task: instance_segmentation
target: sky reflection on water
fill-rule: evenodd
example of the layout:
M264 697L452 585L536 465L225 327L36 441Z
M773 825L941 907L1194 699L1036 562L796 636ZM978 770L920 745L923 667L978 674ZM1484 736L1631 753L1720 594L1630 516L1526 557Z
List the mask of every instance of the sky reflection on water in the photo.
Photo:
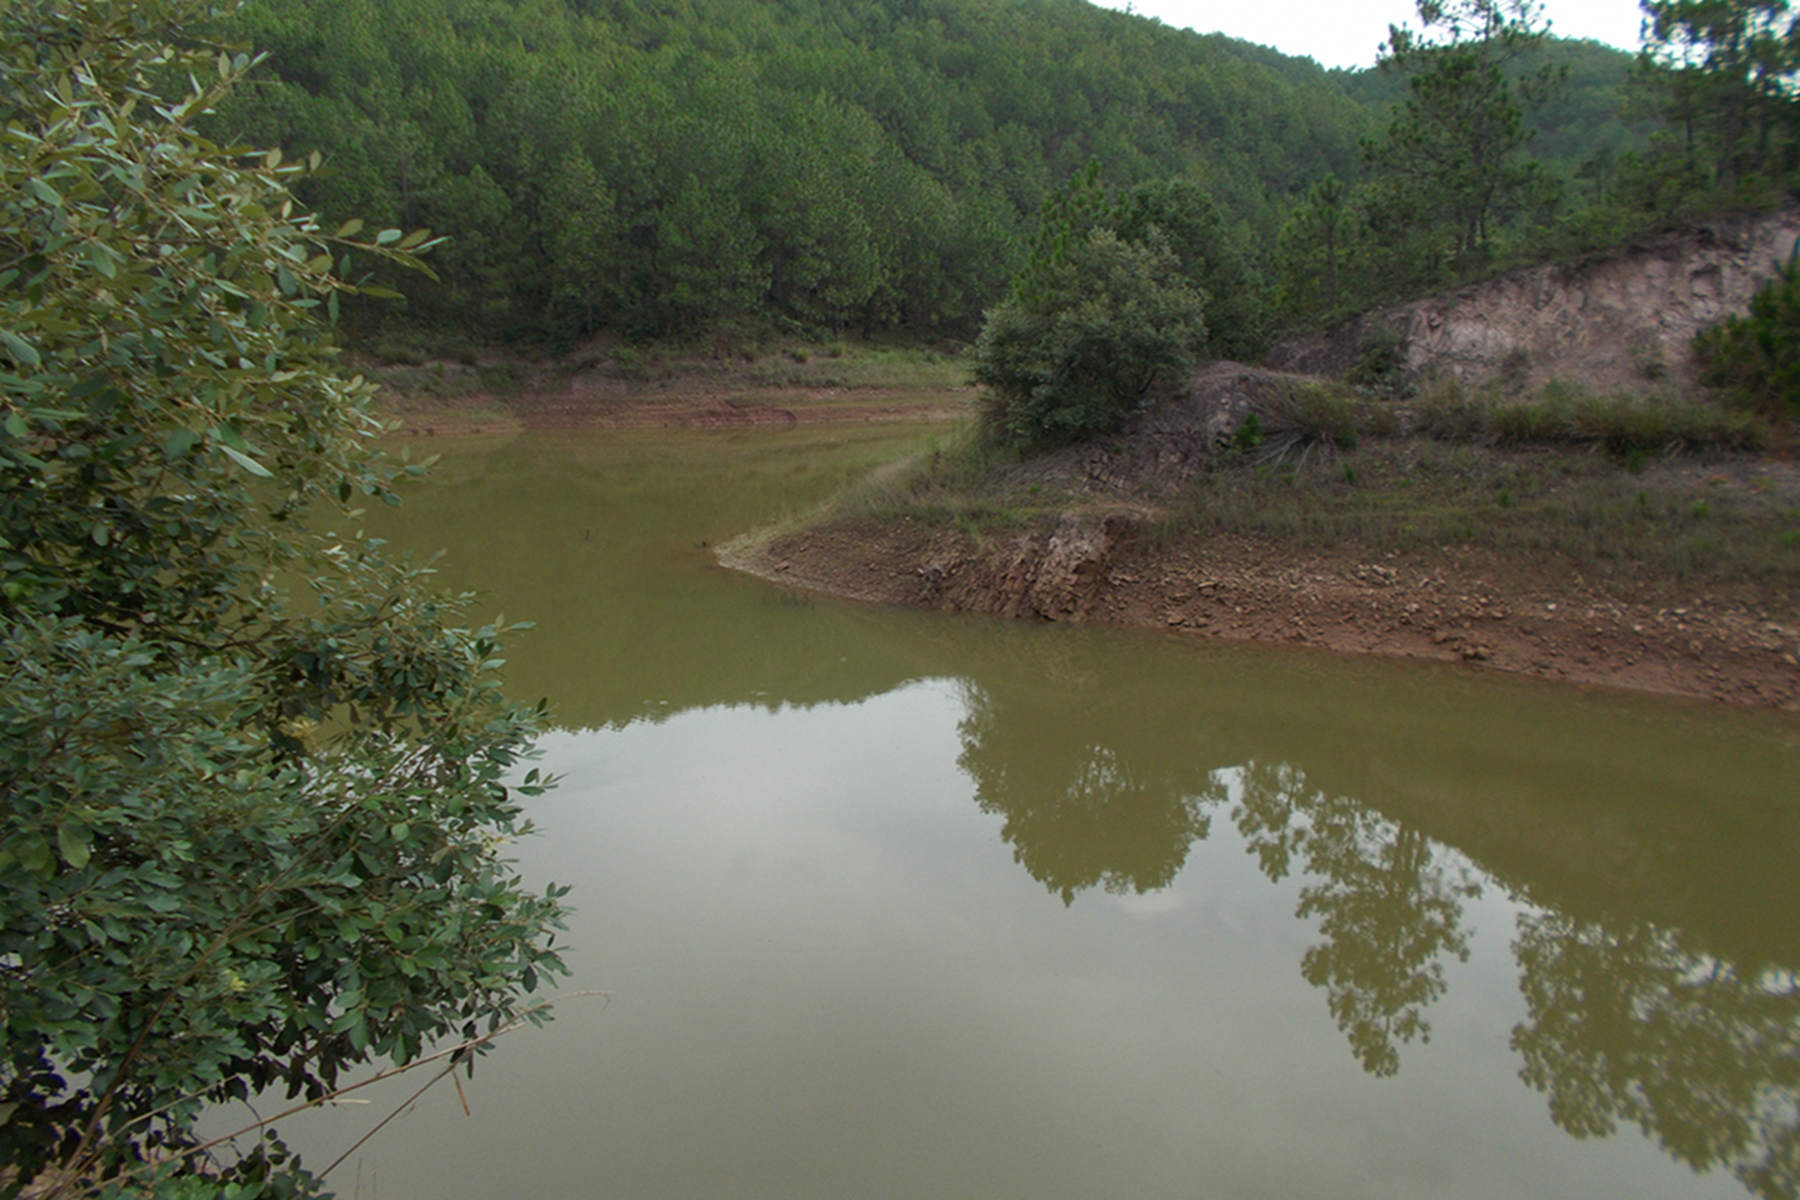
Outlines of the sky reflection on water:
M714 569L695 543L830 484L827 475L731 495L713 443L681 456L647 439L652 474L627 444L502 447L466 463L451 515L396 528L396 536L451 546L473 518L518 537L494 605L540 616L539 644L513 659L519 695L551 694L564 727L545 738L543 765L565 778L533 811L544 833L518 847L525 874L575 884L570 986L607 989L609 1003L572 1002L547 1029L515 1036L475 1074L468 1121L451 1093L431 1098L360 1154L343 1191L384 1197L593 1196L1726 1196L1795 1194L1800 908L1791 887L1800 839L1800 740L1793 722L1434 669L1333 660L1129 634L892 612L792 596ZM608 512L622 546L570 578L549 532L594 511ZM293 1140L335 1151L368 1124L368 1109L328 1113ZM736 448L768 484L782 451L774 438ZM630 587L593 586L638 562Z

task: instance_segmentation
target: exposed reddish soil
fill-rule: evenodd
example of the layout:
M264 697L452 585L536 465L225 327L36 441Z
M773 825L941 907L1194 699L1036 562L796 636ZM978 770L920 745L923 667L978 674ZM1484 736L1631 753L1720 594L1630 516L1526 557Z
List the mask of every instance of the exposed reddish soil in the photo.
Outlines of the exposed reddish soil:
M1230 640L1301 644L1335 651L1455 662L1555 679L1800 711L1800 615L1761 608L1757 597L1682 593L1666 588L1624 600L1598 581L1558 576L1472 549L1451 550L1422 561L1394 555L1366 559L1351 551L1309 554L1237 536L1151 539L1133 517L1067 517L1053 529L1019 532L983 539L911 519L835 523L726 555L729 564L786 584L863 600L999 615L1170 629Z

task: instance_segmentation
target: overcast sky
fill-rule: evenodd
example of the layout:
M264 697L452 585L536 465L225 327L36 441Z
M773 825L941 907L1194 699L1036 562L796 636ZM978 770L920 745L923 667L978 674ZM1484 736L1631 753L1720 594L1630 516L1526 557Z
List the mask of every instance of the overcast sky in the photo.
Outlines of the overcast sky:
M1416 23L1416 9L1411 0L1130 0L1095 0L1103 6L1154 17L1171 26L1225 34L1251 42L1274 47L1290 55L1311 57L1327 67L1371 67L1391 23ZM1557 36L1594 39L1632 52L1638 48L1639 11L1637 0L1545 0L1544 13Z

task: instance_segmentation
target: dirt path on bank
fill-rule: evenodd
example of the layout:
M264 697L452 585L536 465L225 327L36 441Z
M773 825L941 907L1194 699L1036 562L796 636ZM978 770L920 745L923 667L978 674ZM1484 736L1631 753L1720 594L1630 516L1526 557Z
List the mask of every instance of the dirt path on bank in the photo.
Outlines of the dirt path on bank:
M980 539L911 519L843 522L726 549L722 561L780 583L862 600L940 609L1181 631L1201 636L1457 663L1569 682L1712 699L1800 712L1800 614L1766 608L1768 596L1691 593L1663 585L1622 598L1620 587L1465 548L1425 557L1306 552L1232 535L1154 539L1131 517L1068 517L1054 528Z

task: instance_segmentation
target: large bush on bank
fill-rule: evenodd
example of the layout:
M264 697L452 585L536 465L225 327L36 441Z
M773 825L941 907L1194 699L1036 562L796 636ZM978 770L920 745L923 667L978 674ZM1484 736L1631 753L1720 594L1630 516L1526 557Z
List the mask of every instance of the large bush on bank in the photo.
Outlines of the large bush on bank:
M1165 240L1155 230L1142 242L1127 242L1103 226L1087 232L1079 241L1033 264L1007 301L991 312L974 350L976 380L990 389L982 417L986 431L993 440L1023 448L1041 447L1113 430L1145 403L1155 385L1172 381L1191 367L1195 350L1205 340L1204 295L1189 282Z
M398 471L372 449L371 387L336 374L317 319L335 310L354 257L408 260L424 236L321 229L287 194L302 168L208 142L194 125L253 63L200 40L230 5L203 0L30 0L0 7L0 672L0 1195L37 1181L57 1194L282 1195L311 1189L306 1173L268 1150L222 1167L196 1152L202 1107L270 1087L317 1098L376 1055L415 1059L433 1039L480 1036L516 1017L524 995L561 968L549 942L561 916L557 889L531 894L499 855L522 821L505 779L528 748L535 718L502 702L493 674L496 630L463 627L462 605L355 533L350 503L391 500Z

